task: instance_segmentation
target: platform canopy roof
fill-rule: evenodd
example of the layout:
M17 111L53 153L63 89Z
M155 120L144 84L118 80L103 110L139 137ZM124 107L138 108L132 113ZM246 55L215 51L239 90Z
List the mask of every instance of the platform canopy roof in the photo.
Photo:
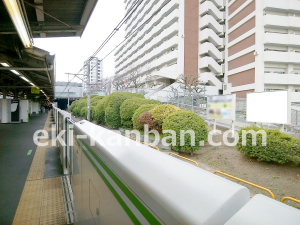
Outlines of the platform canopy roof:
M82 35L95 6L98 0L4 0L0 0L0 95L10 95L16 97L24 97L21 95L26 94L27 98L35 98L44 100L48 97L50 101L54 99L55 73L55 56L44 50L34 47L33 38L66 37L79 37ZM39 94L35 94L31 93L31 89L34 85L41 90Z

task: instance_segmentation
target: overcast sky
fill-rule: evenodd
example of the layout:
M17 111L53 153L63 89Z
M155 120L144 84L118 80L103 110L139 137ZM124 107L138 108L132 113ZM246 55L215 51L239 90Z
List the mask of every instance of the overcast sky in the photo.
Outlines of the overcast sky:
M81 38L77 37L63 38L38 38L34 39L34 46L45 50L56 55L56 81L68 81L68 76L64 73L77 73L83 65L84 61L96 51L96 50L122 19L125 15L124 6L124 0L99 0ZM124 30L125 24L108 43L98 54L97 57L101 58L110 52L114 47L124 39ZM103 61L104 77L113 75L114 71L114 58L113 53ZM72 81L80 82L77 78Z

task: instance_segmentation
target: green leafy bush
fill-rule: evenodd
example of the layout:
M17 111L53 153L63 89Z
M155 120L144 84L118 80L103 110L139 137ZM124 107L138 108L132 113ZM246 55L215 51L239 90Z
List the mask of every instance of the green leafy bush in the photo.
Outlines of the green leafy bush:
M105 105L108 98L107 97L106 95L105 97L100 100L95 107L93 111L93 116L92 116L95 121L100 124L104 124L105 122Z
M108 104L112 104L110 103L116 100L115 99L120 97L121 98L129 98L130 94L131 96L132 94L128 92L113 92L115 93L111 93L108 97L107 95L108 98L107 101L105 105L105 109L110 105ZM133 96L131 97L135 97L137 96Z
M162 103L160 101L151 99L146 99L145 104L152 104L161 105Z
M93 95L96 97L91 98L91 105L90 112L91 120L96 120L95 116L95 112L97 104L103 99L103 96L101 96Z
M138 130L142 130L143 129L143 125L142 127L138 125L137 120L142 113L148 111L149 111L159 105L155 104L144 104L146 105L141 105L134 113L132 117L133 128Z
M148 125L150 131L151 130L156 130L160 132L161 134L161 130L160 126L158 126L157 122L155 120L147 110L146 112L144 112L138 117L137 122L138 126L140 127L144 127L144 125Z
M91 95L91 99L98 96L99 95ZM87 99L87 95L86 95L81 98L82 99Z
M173 105L165 104L167 105L160 105L149 111L152 116L157 122L159 126L162 126L163 122L164 119L171 113L175 111L179 110L181 109Z
M132 128L133 126L132 121L132 117L135 111L142 105L145 100L145 99L135 97L126 100L123 102L120 108L120 113L122 126L126 127L127 128Z
M69 107L69 110L72 114L75 107L77 104L78 100L74 101L73 101Z
M200 141L206 141L208 136L208 131L205 125L205 122L202 117L195 113L189 111L183 110L179 110L172 113L165 118L163 122L163 127L162 125L163 130L171 130L175 131L176 135L176 144L172 145L171 143L172 139L167 139L167 142L171 144L172 149L178 151L185 151L187 150L191 152L200 149ZM191 136L188 132L184 134L184 143L181 147L180 140L181 131L188 131L190 130L194 131L195 135L195 145L191 141ZM170 134L165 132L164 137L170 136Z
M296 138L290 135L283 133L278 130L271 129L265 128L260 128L256 126L249 126L241 129L238 133L239 137L239 141L236 146L236 149L240 151L247 156L257 158L258 161L274 162L282 164L292 162L296 164L300 164L300 141ZM246 134L245 146L243 146L242 139L243 135L243 131L248 131L252 130L255 132L261 131L266 133L266 143L263 147L263 137L262 133L256 133L256 146L252 146L252 140L253 138L251 134L249 133Z
M120 107L125 100L133 97L140 96L140 98L145 97L141 95L134 95L130 93L126 92L115 92L117 93L112 93L112 94L108 96L108 102L106 102L105 115L105 123L110 127L114 128L118 128L122 125L121 124Z
M87 118L87 107L83 107L82 109L81 107L80 116L81 117L85 119Z
M75 101L75 106L72 113L73 113L74 116L79 116L77 117L81 116L81 112L82 108L87 107L87 100L85 99L81 99L77 101Z
M135 97L126 100L123 102L120 108L120 113L122 126L126 127L127 128L133 128L133 125L132 118L135 112L141 105L148 104L160 104L160 102L156 100L151 100L140 98Z

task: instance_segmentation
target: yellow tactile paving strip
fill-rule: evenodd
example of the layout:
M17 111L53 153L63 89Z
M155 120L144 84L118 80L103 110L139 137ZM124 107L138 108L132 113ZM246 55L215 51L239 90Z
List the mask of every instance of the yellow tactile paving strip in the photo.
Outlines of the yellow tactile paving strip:
M66 220L65 213L62 188L61 178L59 177L43 179L44 173L46 150L47 148L51 147L52 140L42 140L39 142L44 142L49 141L48 146L38 146L35 154L33 160L20 200L14 219L13 224L16 225L24 225L28 224L32 225L61 224L66 224ZM48 116L44 128L44 130L50 131L49 125L50 121L50 116Z

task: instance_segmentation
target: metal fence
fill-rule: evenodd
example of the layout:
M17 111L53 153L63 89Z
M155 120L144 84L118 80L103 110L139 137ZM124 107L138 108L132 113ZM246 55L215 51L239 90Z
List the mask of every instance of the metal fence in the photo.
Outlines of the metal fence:
M158 100L164 104L171 104L183 109L187 110L192 111L203 116L206 116L207 94L204 98L204 94L191 93L187 92L174 90L175 91L163 90L154 90L150 88L134 88L130 89L125 89L120 91L124 91L134 93L139 93L145 95L145 98ZM247 103L246 98L236 98L236 119L242 120L246 121L246 115ZM291 125L296 127L298 130L297 126L300 126L300 110L291 109ZM300 105L292 103L292 106L299 106L300 109Z

